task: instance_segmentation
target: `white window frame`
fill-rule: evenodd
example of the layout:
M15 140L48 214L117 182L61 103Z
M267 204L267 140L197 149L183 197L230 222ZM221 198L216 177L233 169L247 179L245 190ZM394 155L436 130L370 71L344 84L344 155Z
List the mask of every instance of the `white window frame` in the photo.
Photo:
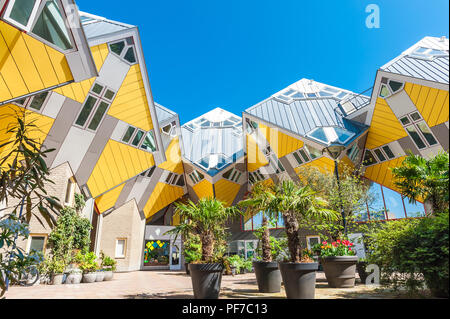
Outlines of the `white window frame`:
M347 155L352 162L356 162L361 151L356 142L355 144L353 144L350 150L350 153Z
M310 251L312 248L310 244L310 241L309 240L313 238L317 238L318 239L318 243L320 243L320 236L316 235L310 235L306 236L307 247Z
M31 233L28 237L26 248L27 255L28 254L30 253L32 238L35 237L44 237L44 243L42 252L45 253L46 249L47 242L48 238L48 234L35 233Z
M259 169L252 172L248 172L248 179L249 183L253 185L254 184L250 179L250 175L255 181L255 183L261 181L263 181L269 178L265 176L265 175L261 173L260 169ZM254 177L256 176L257 178Z
M434 134L427 123L422 116L418 110L417 110L400 117L399 120L400 124L402 125L406 132L413 142L416 147L420 150L424 150L435 146L440 144L439 141ZM418 126L418 124L424 123L428 129L435 140L437 144L430 145L428 141L424 136L421 130ZM422 141L425 145L425 147L421 148L418 146L407 130L407 128L413 126L415 126L414 127ZM417 113L420 117L421 118L417 120L413 120L412 116L410 115ZM400 120L406 117L409 121L409 124L405 124Z
M23 105L22 105L17 102L20 98L12 102L14 104L18 106L34 112L37 113L42 114L42 113L50 98L53 93L52 91L45 91L43 92L37 93L32 96L31 96L24 98L25 101ZM47 95L41 106L42 107L38 110L34 108L30 107L32 103L32 102L37 95L44 94L42 93L47 93Z
M372 150L366 148L364 151L362 159L362 162L363 166L367 167L378 164L380 163L378 159L375 154L374 154ZM375 161L375 162L369 165L364 165L364 160L366 156L367 151L368 152L372 155L372 157Z
M36 0L32 11L29 18L28 23L27 25L23 25L10 17L12 9L13 8L16 1L17 0L10 0L7 5L7 7L3 16L3 19L9 23L22 29L28 33L32 28L36 19L37 14L40 8L42 3L40 0Z
M136 49L134 43L132 44L128 44L127 41L128 36L127 38L121 39L122 40L113 41L108 43L108 48L109 52L110 52L117 57L118 57L124 62L129 65L134 65L138 63L138 58ZM115 44L120 42L124 42L125 45L120 55L114 52L110 49L110 45ZM136 61L134 63L127 61L124 57L130 46L133 50ZM133 37L133 42L134 42L134 38Z
M114 252L116 260L117 259L125 259L127 254L127 238L123 237L117 237L115 243L115 252ZM119 241L124 241L123 250L123 255L118 255L117 252L118 245Z
M75 126L95 133L101 125L105 118L114 100L117 95L117 91L116 91L97 81L95 81L90 89L74 122ZM85 122L82 126L76 123L83 110L84 107L90 96L91 97L97 100L96 101L93 106L91 111ZM89 127L102 101L108 104L108 106L105 111L96 129L94 130L90 129ZM103 87L101 93L97 93L92 90L97 84ZM111 100L109 100L104 96L109 89L114 94Z
M222 177L227 180L235 183L239 183L239 181L241 178L243 173L235 168L232 168L230 172L229 178L223 177L223 174Z
M191 179L191 180L193 183L195 185L202 181L204 178L205 177L201 178L199 175L199 172L196 170L195 170L189 174L188 175Z
M399 81L397 80L387 79L387 83L381 83L380 88L380 90L378 96L384 99L385 99L403 90L405 86L405 82ZM397 82L402 84L402 85L398 90L394 92L391 87L390 84L391 81ZM385 97L381 96L381 91L383 86L385 86L388 90L389 94L386 96Z

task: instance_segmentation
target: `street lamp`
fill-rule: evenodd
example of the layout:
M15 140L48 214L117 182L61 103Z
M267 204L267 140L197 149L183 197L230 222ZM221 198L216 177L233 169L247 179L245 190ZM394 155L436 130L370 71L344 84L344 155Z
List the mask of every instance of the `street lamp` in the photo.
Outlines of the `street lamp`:
M345 214L343 204L341 198L342 198L341 194L341 190L339 176L338 167L338 163L337 161L341 154L346 148L345 146L339 143L333 143L326 147L325 147L324 151L326 151L331 158L333 158L335 166L335 173L337 181L338 187L338 192L340 200L341 212L342 217L343 221L344 231L345 236L347 236L347 228Z

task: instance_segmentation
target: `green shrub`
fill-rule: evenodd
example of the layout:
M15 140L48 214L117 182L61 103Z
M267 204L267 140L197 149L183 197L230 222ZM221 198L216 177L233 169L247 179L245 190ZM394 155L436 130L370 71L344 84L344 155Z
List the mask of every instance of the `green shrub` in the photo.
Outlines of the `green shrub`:
M102 250L100 254L101 258L101 265L102 269L109 271L115 271L116 269L116 267L117 261L107 255L106 256Z
M424 282L435 296L448 296L449 276L448 272L449 246L449 212L422 219L411 219L391 221L380 223L372 224L365 236L365 242L367 250L367 263L379 265L381 273L381 283L397 289L404 286L411 292L416 292L421 289L425 288Z
M195 235L191 236L185 240L183 248L183 252L184 258L186 263L190 263L201 259L201 253L202 255L200 237Z
M77 262L79 267L83 272L84 273L94 272L98 269L99 269L98 265L96 261L97 257L93 252L84 253L80 252L78 252L78 253L75 257L75 261Z

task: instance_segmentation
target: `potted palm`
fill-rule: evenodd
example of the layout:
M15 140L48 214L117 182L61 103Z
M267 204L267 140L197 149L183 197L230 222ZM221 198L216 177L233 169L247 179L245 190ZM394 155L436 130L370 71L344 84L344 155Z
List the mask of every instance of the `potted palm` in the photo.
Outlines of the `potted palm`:
M278 211L283 215L288 243L288 248L291 261L279 263L281 273L285 287L287 298L292 299L313 299L315 295L315 290L316 272L318 268L318 263L313 260L310 255L304 253L299 235L299 230L301 225L307 225L310 220L331 220L337 218L337 213L332 210L326 209L327 202L317 197L315 192L308 186L300 186L290 180L286 180L272 186L274 200L270 203L271 211Z
M273 217L273 213L270 209L270 205L274 198L273 192L261 182L257 182L253 186L249 197L239 202L239 206L247 208L247 213L252 215L262 212L262 226L260 230L261 256L261 260L253 261L253 267L254 267L258 285L259 292L266 293L270 293L279 292L281 289L281 276L277 261L272 260L272 254L270 242L270 236L268 226L268 218Z
M329 286L333 288L350 288L355 286L355 278L356 266L358 259L355 252L352 248L355 245L347 240L339 240L329 243L323 240L322 244L317 244L315 249L319 254L321 261Z
M201 258L201 244L199 236L193 235L192 235L185 239L183 247L183 256L184 256L186 275L190 275L188 264L196 260L202 259Z
M222 275L224 268L224 260L220 254L215 253L215 246L223 235L226 222L241 212L233 207L225 207L223 203L217 199L203 198L196 204L190 200L186 203L175 203L177 213L179 213L181 223L173 231L180 233L188 233L200 236L201 246L201 255L200 259L194 260L188 265L191 277L195 299L217 299L219 295Z

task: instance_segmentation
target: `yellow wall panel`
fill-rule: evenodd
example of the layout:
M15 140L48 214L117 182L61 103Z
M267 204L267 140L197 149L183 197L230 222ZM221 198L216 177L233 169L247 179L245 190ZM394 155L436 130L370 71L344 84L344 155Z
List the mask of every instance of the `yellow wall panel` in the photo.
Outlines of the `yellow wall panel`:
M105 60L109 52L107 44L102 44L95 46L91 47L91 51L94 61L95 64L97 68L97 71L100 71L101 67L102 67Z
M268 164L268 162L264 155L261 151L256 143L256 141L250 135L246 134L247 156L247 168L249 172L252 172Z
M35 139L41 146L44 141L54 122L52 118L27 110L25 113L25 123L33 123L34 127L30 127L28 131L27 137L31 139ZM0 127L0 145L13 140L15 137L13 133L6 133L7 130L13 127L17 122L15 112L23 113L23 108L17 106L12 104L8 104L0 107L0 117L2 125ZM0 159L11 151L11 145L8 145L0 149Z
M427 118L427 122L430 127L443 123L449 120L449 92L444 90L439 90L439 92L429 116Z
M226 203L227 206L231 206L235 198L239 191L241 186L238 184L232 182L225 179L221 179L214 184L214 187L216 198Z
M102 195L95 200L95 202L100 213L102 213L114 206L122 190L125 185L125 182L117 187Z
M0 101L5 101L13 98L5 81L4 81L3 77L0 71Z
M164 183L158 182L153 191L144 208L144 213L147 219L148 218L173 202L182 197L184 192L183 188L166 184Z
M334 173L334 161L328 158L328 157L323 156L321 157L316 159L308 163L299 166L299 167L295 168L295 172L298 174L300 173L303 167L314 167L318 168L321 172L326 173Z
M280 158L296 150L300 149L304 145L303 141L294 138L288 135L283 133L276 128L269 127L262 124L258 124L259 126L259 130L264 136L273 149L276 151L278 158Z
M172 139L165 153L166 155L166 159L168 159L157 167L159 167L165 170L167 170L173 172L177 174L183 174L184 171L182 162L181 157L181 153L179 143L179 138L177 137Z
M119 90L108 112L108 114L119 119L139 128L146 131L153 129L153 124L147 99L142 77L138 64L137 64L130 67L130 69Z
M205 179L193 186L193 188L195 192L199 198L212 198L214 197L213 188L212 184L208 181Z
M397 187L395 186L394 181L392 174L391 168L400 166L406 156L398 158L389 161L385 161L385 162L367 167L364 176L369 179L382 185L394 190L399 191Z
M98 161L87 183L93 197L95 197L102 193L107 191L127 180L141 173L154 165L154 159L152 154L113 140L109 140Z

